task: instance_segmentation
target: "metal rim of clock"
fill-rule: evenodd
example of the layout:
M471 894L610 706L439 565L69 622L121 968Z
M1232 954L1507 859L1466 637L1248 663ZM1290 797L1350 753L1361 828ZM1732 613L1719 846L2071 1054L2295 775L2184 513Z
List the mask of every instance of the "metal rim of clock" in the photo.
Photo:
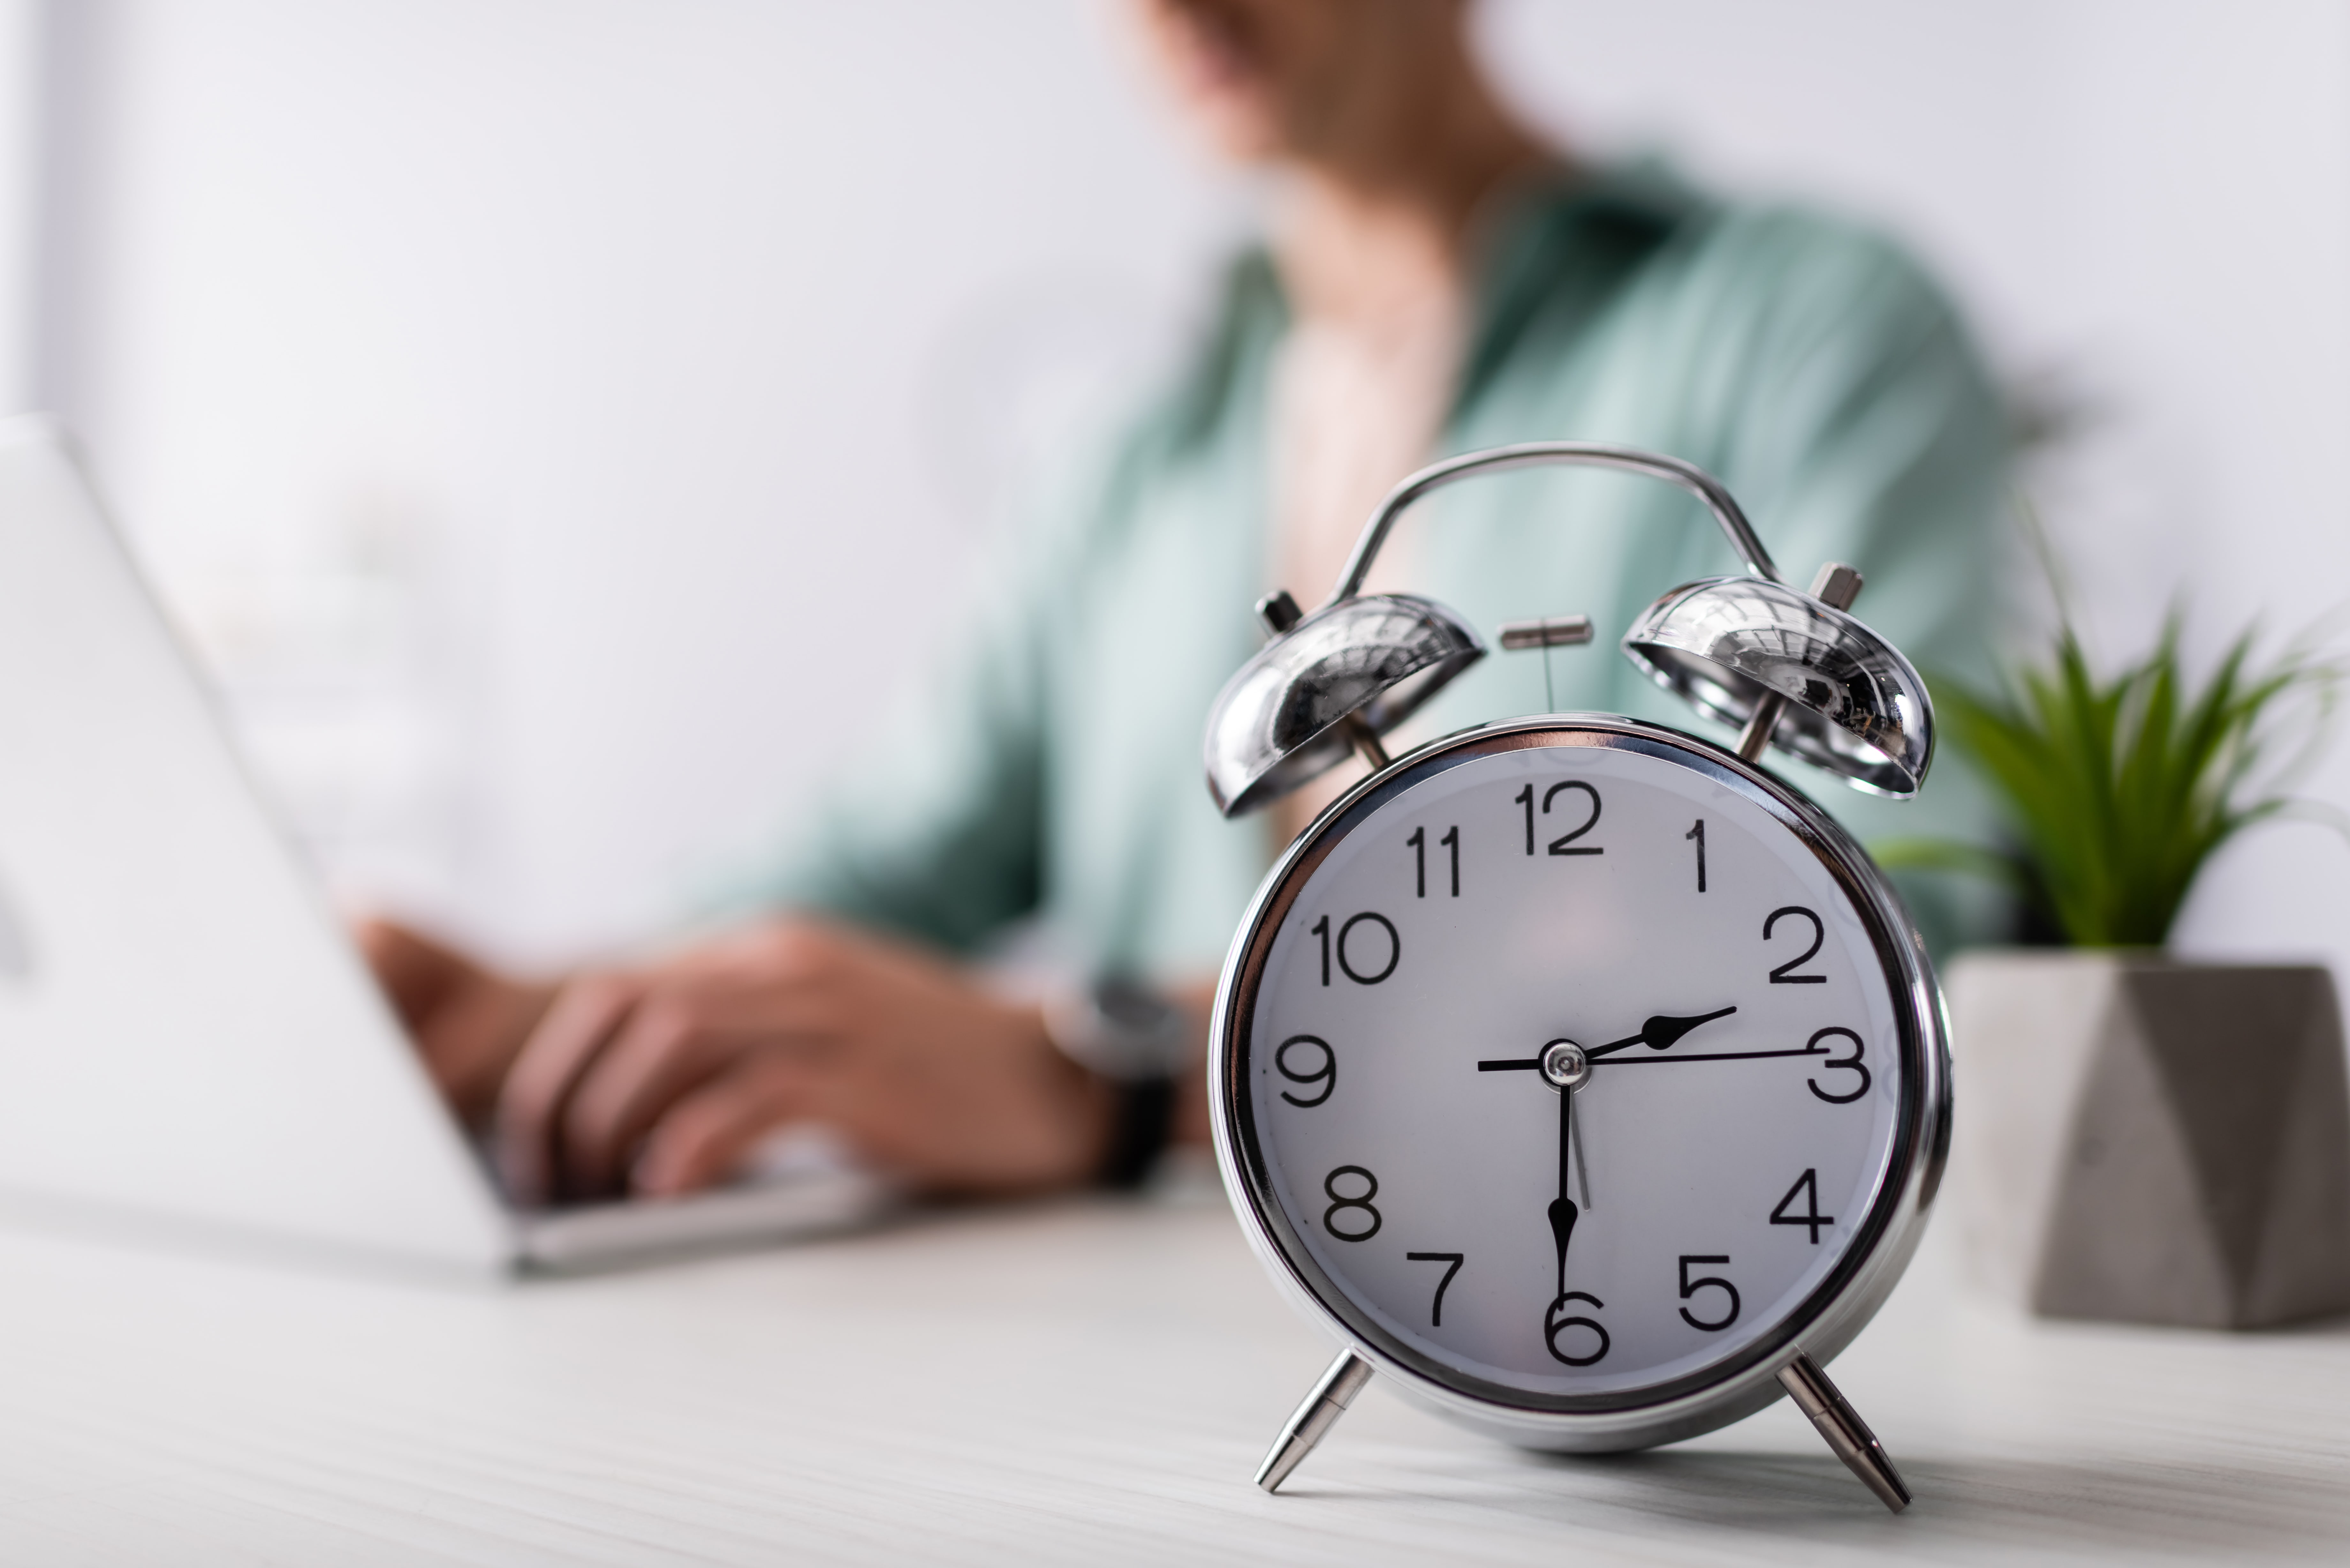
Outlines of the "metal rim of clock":
M1579 466L1634 473L1670 483L1698 496L1724 532L1750 575L1706 579L1676 587L1653 603L1619 642L1625 656L1654 680L1713 719L1742 726L1766 701L1785 702L1770 743L1869 793L1904 799L1917 792L1932 763L1932 709L1925 683L1900 652L1856 618L1786 585L1730 491L1700 467L1664 454L1603 443L1541 442L1487 449L1428 466L1395 487L1367 524L1330 598L1254 654L1221 691L1210 715L1204 747L1209 790L1226 816L1240 816L1267 805L1347 758L1364 732L1387 734L1487 651L1472 627L1447 607L1416 594L1361 595L1360 587L1399 516L1426 494L1470 476L1543 466Z
M1918 1242L1947 1157L1950 1118L1947 1040L1929 964L1888 883L1858 846L1819 806L1725 749L1663 726L1614 715L1574 714L1505 721L1471 728L1418 748L1330 805L1284 852L1244 918L1226 963L1211 1028L1210 1090L1216 1151L1228 1189L1243 1196L1243 1231L1270 1272L1297 1303L1336 1327L1352 1349L1412 1395L1468 1424L1522 1445L1579 1451L1609 1451L1682 1439L1742 1418L1780 1397L1777 1371L1798 1348L1824 1365L1858 1333L1890 1293ZM1757 803L1818 857L1845 890L1866 928L1896 1002L1903 1088L1893 1142L1870 1210L1829 1275L1769 1331L1721 1362L1648 1387L1590 1396L1542 1396L1471 1377L1411 1349L1370 1318L1318 1267L1280 1209L1258 1140L1247 1080L1253 1007L1274 934L1323 858L1384 805L1440 772L1498 753L1555 745L1593 745L1639 752L1695 769Z

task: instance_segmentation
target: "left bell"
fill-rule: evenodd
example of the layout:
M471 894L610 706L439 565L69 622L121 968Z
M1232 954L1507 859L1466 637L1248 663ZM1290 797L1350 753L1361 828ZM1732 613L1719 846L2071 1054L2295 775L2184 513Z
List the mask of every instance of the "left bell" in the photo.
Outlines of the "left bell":
M1471 627L1433 600L1409 595L1371 595L1342 598L1296 621L1252 657L1221 691L1211 711L1205 737L1205 765L1211 794L1222 815L1235 818L1265 805L1340 763L1357 747L1361 731L1376 738L1388 732L1487 651Z

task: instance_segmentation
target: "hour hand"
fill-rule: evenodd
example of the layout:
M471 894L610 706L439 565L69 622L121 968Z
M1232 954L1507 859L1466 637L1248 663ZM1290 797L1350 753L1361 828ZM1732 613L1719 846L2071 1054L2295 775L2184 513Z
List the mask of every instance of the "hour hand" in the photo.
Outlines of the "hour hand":
M1737 1010L1734 1005L1700 1015L1653 1015L1646 1020L1638 1033L1587 1050L1586 1056L1597 1058L1640 1044L1659 1052L1667 1049L1700 1025L1734 1013Z

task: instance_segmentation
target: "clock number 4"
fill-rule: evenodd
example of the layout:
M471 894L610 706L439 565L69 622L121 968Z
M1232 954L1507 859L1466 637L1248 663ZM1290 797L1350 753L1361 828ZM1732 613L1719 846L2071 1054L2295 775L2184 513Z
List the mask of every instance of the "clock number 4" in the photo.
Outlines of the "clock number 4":
M1679 1309L1681 1318L1691 1326L1705 1332L1717 1332L1729 1328L1738 1320L1742 1303L1737 1288L1725 1278L1711 1275L1690 1278L1691 1265L1728 1264L1731 1261L1727 1255L1681 1255L1679 1260L1680 1298L1686 1302L1701 1291L1711 1289L1721 1291L1726 1296L1726 1308L1718 1318L1705 1319L1696 1316L1685 1306Z
M1447 1289L1462 1266L1465 1255L1458 1252L1413 1251L1406 1253L1407 1261L1443 1262L1449 1264L1436 1284L1431 1308L1430 1327L1440 1327L1442 1302Z
M1405 841L1415 850L1416 870L1415 876L1416 898L1427 897L1426 835L1424 826L1416 829ZM1451 897L1460 897L1460 830L1456 824L1438 842L1440 846L1449 846L1451 853Z
M1819 1243L1821 1229L1835 1224L1835 1217L1819 1214L1815 1168L1807 1168L1770 1213L1770 1224L1807 1228L1811 1243L1815 1246ZM1790 1214L1789 1209L1800 1193L1804 1198L1805 1210L1799 1214Z
M1393 973L1400 958L1400 938L1393 923L1376 912L1362 912L1349 918L1338 929L1335 943L1332 939L1330 919L1326 915L1309 929L1319 939L1321 985L1330 986L1334 951L1338 969L1357 984L1379 984ZM1388 950L1383 966L1369 973L1357 968L1351 948L1357 928L1368 922L1376 925L1384 935Z
M1596 826L1601 815L1601 798L1596 787L1583 781L1565 781L1554 784L1539 797L1541 813L1550 815L1555 797L1565 791L1576 791L1588 797L1589 814L1579 826L1548 843L1547 853L1552 856L1592 856L1605 853L1603 846L1574 846L1575 841L1587 835ZM1513 799L1524 809L1526 854L1531 857L1536 853L1535 801L1534 788L1530 783Z

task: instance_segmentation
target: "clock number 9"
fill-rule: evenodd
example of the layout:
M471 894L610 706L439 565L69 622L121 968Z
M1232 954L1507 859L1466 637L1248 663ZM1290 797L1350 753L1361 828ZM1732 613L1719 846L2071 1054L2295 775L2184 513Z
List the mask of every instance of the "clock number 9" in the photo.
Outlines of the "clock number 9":
M1853 1054L1848 1057L1833 1058L1823 1067L1853 1071L1857 1075L1858 1083L1849 1093L1840 1095L1829 1093L1820 1087L1815 1079L1807 1079L1807 1085L1819 1099L1833 1104L1849 1104L1858 1100L1868 1092L1873 1081L1869 1069L1863 1064L1864 1047L1861 1038L1852 1030L1838 1025L1817 1031L1807 1043L1805 1052L1825 1054L1828 1048L1819 1043L1831 1036L1839 1036L1850 1043Z
M1367 1168L1352 1165L1337 1167L1326 1177L1324 1190L1332 1200L1324 1216L1325 1228L1336 1239L1351 1242L1365 1241L1378 1233L1383 1218L1370 1201L1378 1195L1378 1180ZM1369 1220L1367 1227L1359 1229L1341 1229L1337 1217L1347 1210L1358 1210ZM1349 1176L1360 1178L1365 1189L1357 1196L1347 1197L1336 1189L1339 1179ZM1349 1225L1361 1225L1361 1220L1350 1220Z
M1320 1093L1310 1098L1300 1098L1285 1090L1280 1098L1295 1106L1311 1107L1326 1103L1335 1089L1335 1053L1326 1040L1308 1034L1298 1034L1283 1041L1274 1053L1273 1064L1282 1076L1294 1083L1309 1085L1318 1084L1322 1085ZM1286 1059L1293 1049L1308 1046L1320 1053L1320 1065L1314 1072L1301 1073L1293 1068Z
M1564 1309L1575 1303L1586 1303L1595 1309L1604 1309L1604 1303L1585 1292L1568 1292L1554 1300L1544 1314L1544 1342L1551 1357L1567 1366L1578 1367L1593 1365L1606 1356L1613 1342L1605 1328L1592 1317L1581 1315L1562 1315ZM1560 1346L1560 1337L1567 1329L1586 1328L1597 1336L1597 1346L1587 1355L1573 1355Z
M1321 985L1330 985L1334 948L1338 969L1357 984L1371 985L1382 982L1393 973L1400 958L1400 940L1396 927L1383 916L1374 912L1363 912L1351 917L1339 928L1335 944L1332 940L1329 916L1326 915L1309 929L1320 941ZM1359 971L1350 958L1350 941L1359 925L1372 921L1384 932L1388 950L1384 966L1371 973Z

